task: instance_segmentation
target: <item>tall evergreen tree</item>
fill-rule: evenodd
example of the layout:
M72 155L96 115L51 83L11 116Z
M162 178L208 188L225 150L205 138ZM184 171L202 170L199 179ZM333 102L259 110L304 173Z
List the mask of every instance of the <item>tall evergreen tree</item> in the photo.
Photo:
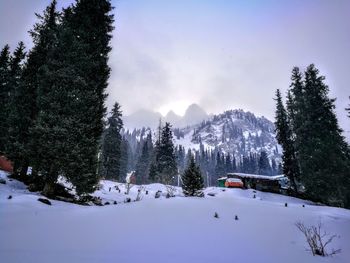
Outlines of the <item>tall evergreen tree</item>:
M350 205L349 185L350 179L349 168L349 147L341 133L336 116L334 112L335 105L334 104L335 99L329 99L328 94L329 88L324 82L325 77L319 75L318 69L312 64L307 69L305 73L305 83L303 95L304 99L303 123L295 131L297 139L300 143L298 145L298 154L301 171L301 178L309 197L313 199L322 201L326 203L346 206Z
M8 45L5 45L0 54L0 103L1 107L0 114L0 154L4 153L6 147L8 136L8 128L9 106L10 99L9 94L9 88L10 66L10 49Z
M225 170L225 162L223 160L222 155L219 150L218 152L217 150L216 156L215 171L215 175L216 179L226 175Z
M22 86L23 63L25 56L25 47L23 42L19 42L18 46L14 52L10 62L9 80L8 87L9 102L8 107L8 117L7 121L8 133L6 147L5 151L7 156L14 164L14 172L16 175L19 171L23 157L22 137L21 124L23 124L17 121L22 117L21 106L20 104L21 102L20 98L24 95L23 92Z
M150 180L159 182L170 185L175 183L175 177L178 173L175 152L175 148L173 142L173 137L170 123L166 122L164 127L162 127L160 122L157 138L158 137L155 144L155 148L153 152L152 160L150 168L149 176Z
M276 175L278 171L277 170L277 165L275 159L272 159L271 161L271 165L272 175Z
M262 151L260 154L260 156L258 164L258 173L261 175L271 175L271 168L267 154L265 151Z
M128 167L129 159L131 157L129 154L130 151L129 150L130 147L128 142L124 136L121 141L120 150L120 164L118 180L120 181L124 180L125 177L126 179L127 174L129 171Z
M75 185L78 195L93 191L98 180L97 171L97 155L100 138L103 131L103 117L105 113L104 101L106 96L105 91L110 70L107 64L108 54L111 49L109 43L111 37L110 33L112 29L113 16L109 14L111 10L110 0L80 0L65 10L59 29L58 40L48 59L49 63L43 68L40 80L40 90L41 94L38 105L39 112L34 132L39 139L38 141L40 168L46 179L47 190L56 181L58 173L64 175Z
M121 156L122 146L122 138L120 133L123 126L123 123L121 119L122 114L120 109L120 105L116 102L114 106L108 119L108 126L105 131L103 137L101 159L100 176L104 178L119 181L120 179ZM122 152L125 154L125 151Z
M37 15L39 21L34 26L30 33L33 39L34 46L30 51L26 62L23 67L22 78L13 98L13 104L12 109L15 113L10 120L14 127L12 136L15 137L16 145L15 147L20 154L21 177L25 176L27 172L27 169L30 164L35 166L36 150L35 136L30 133L34 125L37 114L37 101L40 70L47 62L48 54L54 47L57 42L57 22L59 18L59 14L56 10L56 1L54 0L46 9L42 15Z
M157 169L160 177L160 181L166 184L173 184L175 176L178 173L177 168L174 149L173 138L170 123L166 122L164 127L162 129L161 139L158 152L157 153Z
M278 143L282 146L283 150L282 160L283 164L283 171L284 175L288 177L290 181L294 191L297 192L298 190L297 185L297 181L299 177L299 169L298 162L296 156L296 151L294 147L294 142L292 138L292 133L289 122L288 116L283 104L281 95L279 90L277 88L276 95L276 112L275 116L276 120L275 122L276 132L276 136ZM290 100L290 111L293 117L297 109L292 108L292 103Z
M232 173L233 171L231 156L230 154L227 154L225 160L225 167L226 173Z
M191 155L189 164L182 177L182 185L183 193L187 196L194 196L203 197L204 195L202 189L203 191L204 185L203 180L199 166L196 165L193 155L192 157Z
M143 144L141 154L137 162L136 167L136 179L138 184L144 184L148 182L148 178L150 170L151 161L153 149L152 138L151 133L149 133L146 140Z

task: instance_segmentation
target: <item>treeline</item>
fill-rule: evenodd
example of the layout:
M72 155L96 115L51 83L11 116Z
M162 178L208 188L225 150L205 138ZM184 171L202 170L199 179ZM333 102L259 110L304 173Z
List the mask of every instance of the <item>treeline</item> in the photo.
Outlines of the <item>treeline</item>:
M169 184L177 184L177 174L183 175L186 168L189 164L192 157L200 169L205 185L216 185L216 180L220 177L224 176L228 173L235 172L266 175L273 175L282 174L282 165L278 163L272 158L270 159L265 151L258 153L251 153L248 155L242 155L238 158L228 153L223 153L219 148L209 149L205 149L204 145L200 142L199 150L187 149L181 145L174 145L173 140L173 131L169 123L166 123L164 127L160 124L156 133L152 135L152 131L149 129L134 130L133 132L126 131L122 131L122 135L118 135L119 139L126 141L121 153L120 166L127 167L128 172L135 171L137 184L144 184L158 182ZM103 176L106 178L121 181L125 179L126 172L124 170L123 177L118 176L118 172L114 172L111 177ZM161 172L166 166L169 172ZM119 170L116 165L114 169ZM175 133L178 129L174 129Z
M108 65L108 55L111 49L110 45L113 17L110 13L112 8L109 0L79 0L62 11L58 11L54 0L41 15L37 15L38 21L30 32L34 46L27 52L22 41L11 55L8 44L2 49L0 57L0 104L2 108L0 118L0 152L8 157L14 163L14 176L24 179L29 166L33 168L31 178L36 178L36 190L42 190L45 195L49 196L53 195L55 184L59 175L64 175L74 186L79 196L93 191L99 179L97 174L99 145L104 126L104 117L106 109L104 103L106 96L105 91L110 73L110 69Z
M318 70L312 63L303 74L298 67L295 67L292 72L290 88L287 93L286 108L282 101L282 97L278 89L276 93L276 124L277 139L283 148L283 172L289 178L292 183L292 187L295 193L305 192L307 198L328 204L350 208L350 153L349 146L342 135L342 131L339 127L337 119L334 111L335 107L334 103L336 99L330 99L328 95L329 90L328 86L324 83L325 77L320 75Z

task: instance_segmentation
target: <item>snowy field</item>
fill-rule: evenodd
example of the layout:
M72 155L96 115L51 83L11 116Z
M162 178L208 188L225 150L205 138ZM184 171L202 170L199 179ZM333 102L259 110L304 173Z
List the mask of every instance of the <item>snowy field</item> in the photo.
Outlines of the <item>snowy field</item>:
M112 205L100 206L80 206L52 200L52 207L37 201L38 195L28 192L23 184L16 181L10 181L3 172L0 177L5 178L8 184L0 184L0 263L52 263L129 262L172 263L187 262L191 263L252 262L272 263L291 262L306 263L321 262L350 262L350 210L314 205L305 201L280 195L236 189L207 188L205 198L185 198L179 188L175 198L167 199L163 196L155 200L154 195L157 190L166 190L161 184L146 185L142 192L143 199L137 202L123 203L127 197L136 199L138 187L134 186L128 196L124 194L125 188L119 184L120 192L113 187L117 184L107 181L102 182L102 189L94 194ZM304 237L295 226L296 221L301 221L308 225L322 222L328 232L340 235L329 248L342 248L342 253L327 258L315 257L307 251ZM216 211L220 218L213 218ZM233 220L236 214L240 220ZM8 195L12 195L12 199L8 200ZM206 194L215 193L213 197Z

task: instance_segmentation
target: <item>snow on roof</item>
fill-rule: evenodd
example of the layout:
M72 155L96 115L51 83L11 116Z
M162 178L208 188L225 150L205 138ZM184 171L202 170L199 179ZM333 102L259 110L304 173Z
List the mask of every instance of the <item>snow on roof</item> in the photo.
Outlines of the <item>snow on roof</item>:
M229 178L225 181L227 182L238 183L242 183L242 180L237 178Z
M221 177L216 180L226 180L228 178L226 177Z
M263 179L272 180L276 180L281 179L286 177L283 174L281 175L270 176L266 175L249 174L243 173L230 173L227 175L233 175L238 176L244 178L248 178Z

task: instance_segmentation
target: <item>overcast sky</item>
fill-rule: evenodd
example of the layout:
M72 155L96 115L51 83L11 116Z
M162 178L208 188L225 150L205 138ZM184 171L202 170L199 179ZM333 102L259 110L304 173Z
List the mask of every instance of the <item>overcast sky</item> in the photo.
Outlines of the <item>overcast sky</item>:
M125 115L142 108L155 110L164 114L171 109L181 115L190 103L197 103L209 113L218 113L224 110L239 108L249 110L258 115L263 115L273 120L275 104L273 100L275 89L280 88L284 93L290 85L290 76L293 66L299 66L304 70L309 63L315 63L325 77L333 97L337 97L337 113L343 129L350 131L350 121L346 116L344 109L349 104L350 86L350 1L335 0L331 1L325 0L262 1L178 0L169 1L157 0L112 0L116 21L110 63L112 70L108 91L109 95L107 104L112 105L114 101L120 102ZM35 21L34 12L41 12L50 1L46 0L0 0L0 46L9 43L13 49L18 41L24 40L27 46L31 46L31 40L27 33ZM73 1L58 0L59 6L66 6Z

